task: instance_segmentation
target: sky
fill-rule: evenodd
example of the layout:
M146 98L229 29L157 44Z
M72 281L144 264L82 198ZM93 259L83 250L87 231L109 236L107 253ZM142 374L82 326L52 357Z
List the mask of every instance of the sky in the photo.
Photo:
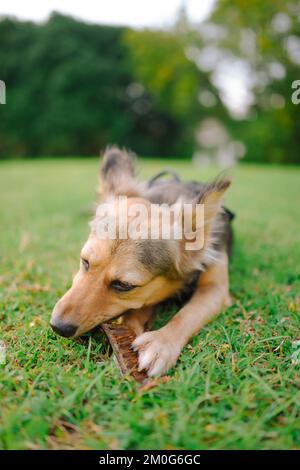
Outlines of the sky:
M124 0L86 0L82 1L70 0L10 0L0 4L0 15L14 15L21 19L27 19L37 21L42 21L46 19L52 11L57 11L94 23L128 25L136 27L152 26L157 27L167 26L172 24L181 5L185 3L190 20L196 22L204 20L208 15L211 10L215 0Z

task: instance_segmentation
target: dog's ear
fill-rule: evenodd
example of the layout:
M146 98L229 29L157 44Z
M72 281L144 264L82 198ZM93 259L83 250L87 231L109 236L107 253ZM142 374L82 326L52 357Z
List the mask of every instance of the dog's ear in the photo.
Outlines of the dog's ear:
M187 211L183 210L182 214L184 227L184 244L188 238L189 239L197 238L199 243L204 245L209 241L212 224L221 208L225 191L227 190L231 183L231 179L220 179L220 178L204 185L196 198L192 202Z
M179 270L184 273L188 273L195 269L199 269L205 257L206 249L210 243L213 224L222 206L223 198L224 194L231 184L231 180L227 178L220 178L212 182L204 184L198 195L193 201L187 214L183 213L184 232L184 236L180 244L180 257ZM203 258L195 254L195 250L197 251L202 250ZM218 231L218 226L213 229Z
M229 187L231 183L231 179L227 178L218 178L212 182L205 185L203 190L197 199L197 204L204 204L204 221L206 225L213 221L220 209L221 208L224 194Z
M210 183L206 183L202 188L198 195L194 199L191 204L191 214L189 213L188 217L192 216L190 221L192 224L191 228L194 232L198 229L203 229L203 227L208 227L213 220L214 220L222 205L223 197L225 192L231 184L231 180L229 178L223 179L218 178ZM202 205L203 210L201 220L198 220L197 215L197 205Z
M115 195L136 195L137 190L136 185L134 166L134 159L133 155L126 151L114 146L106 149L101 162L100 175L100 186L98 192L102 195L114 194Z

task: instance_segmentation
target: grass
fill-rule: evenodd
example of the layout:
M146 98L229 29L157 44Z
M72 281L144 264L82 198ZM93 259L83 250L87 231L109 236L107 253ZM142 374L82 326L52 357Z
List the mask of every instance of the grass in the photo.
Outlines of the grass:
M183 351L178 364L170 373L171 380L143 393L130 378L122 378L101 339L89 336L75 341L56 337L50 330L48 324L51 310L56 300L70 284L71 276L77 269L80 248L88 233L86 209L93 200L98 162L94 160L43 160L23 162L3 162L0 166L1 285L0 300L1 339L7 345L7 363L0 367L0 449L77 448L102 449L276 449L300 449L300 363L299 333L300 279L300 230L299 203L300 169L249 165L237 168L234 183L226 203L237 215L235 222L235 248L231 268L231 290L234 301L233 306L200 332ZM142 163L141 172L147 176L165 166L173 165L184 177L209 176L213 170L197 171L189 163L149 160Z

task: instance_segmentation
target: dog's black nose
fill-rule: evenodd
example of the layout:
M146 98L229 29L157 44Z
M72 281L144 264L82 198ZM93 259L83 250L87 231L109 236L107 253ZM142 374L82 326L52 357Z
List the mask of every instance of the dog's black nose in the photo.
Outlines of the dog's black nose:
M58 334L66 338L74 336L75 333L77 329L77 326L72 325L72 324L60 322L61 321L56 321L52 323L50 323L51 328Z

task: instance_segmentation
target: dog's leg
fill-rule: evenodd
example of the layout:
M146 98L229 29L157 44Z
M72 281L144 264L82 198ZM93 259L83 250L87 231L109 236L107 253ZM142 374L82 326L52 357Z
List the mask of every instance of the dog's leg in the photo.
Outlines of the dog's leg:
M156 331L147 332L141 335L134 341L133 346L139 353L139 365L140 369L146 369L149 376L154 376L163 374L171 367L175 364L182 349L191 337L195 334L207 323L220 312L223 307L230 305L228 273L228 256L224 253L218 263L208 268L206 272L202 273L199 279L197 289L188 303L163 327Z
M127 313L123 315L123 323L124 323L135 332L136 335L141 335L145 330L146 325L150 322L153 316L154 312L154 306L148 306L140 309L127 311Z

